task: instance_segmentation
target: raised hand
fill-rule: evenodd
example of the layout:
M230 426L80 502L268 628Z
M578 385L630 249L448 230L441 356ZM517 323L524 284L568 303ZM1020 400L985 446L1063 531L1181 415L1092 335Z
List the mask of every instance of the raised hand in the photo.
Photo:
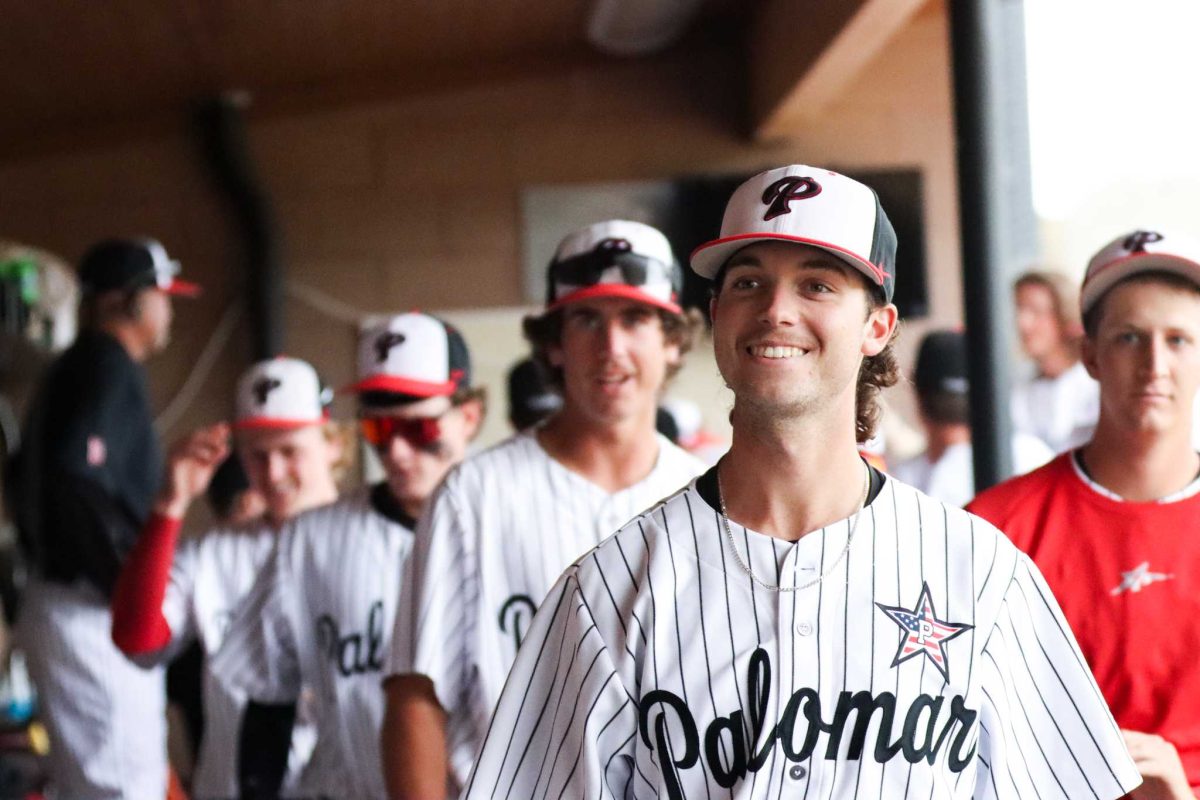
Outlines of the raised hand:
M155 506L155 512L175 518L182 518L195 498L205 491L216 469L230 453L230 426L225 423L218 423L193 432L174 443L168 452L164 482Z

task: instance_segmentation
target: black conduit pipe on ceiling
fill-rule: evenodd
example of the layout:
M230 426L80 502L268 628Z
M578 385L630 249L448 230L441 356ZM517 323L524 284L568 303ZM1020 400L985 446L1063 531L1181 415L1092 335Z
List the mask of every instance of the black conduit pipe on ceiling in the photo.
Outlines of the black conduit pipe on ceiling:
M203 158L213 177L217 188L226 199L238 232L242 273L246 278L247 310L250 321L254 358L259 360L273 357L283 352L283 273L280 236L269 196L255 172L242 111L247 102L241 93L228 93L201 103L194 114L194 122Z

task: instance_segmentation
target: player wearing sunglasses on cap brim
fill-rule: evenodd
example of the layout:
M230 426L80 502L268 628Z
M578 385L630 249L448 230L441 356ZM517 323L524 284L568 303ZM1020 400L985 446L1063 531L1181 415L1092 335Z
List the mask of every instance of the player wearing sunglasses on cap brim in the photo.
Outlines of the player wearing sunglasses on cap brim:
M534 358L563 403L549 419L468 460L450 473L421 520L404 584L385 684L388 700L383 749L389 796L425 800L458 795L529 620L562 569L641 510L684 485L703 468L700 462L654 432L657 406L664 384L680 368L696 322L679 305L682 274L664 234L642 223L614 220L587 226L565 237L549 266L545 312L524 321Z
M386 478L324 508L302 515L284 528L275 553L231 626L216 666L258 705L293 702L303 688L311 693L318 744L294 796L374 799L384 796L379 748L384 701L380 680L417 517L446 472L463 457L484 416L483 392L470 386L470 359L459 331L431 316L415 312L391 317L364 329L360 337L357 381L345 389L358 397L359 432L379 456Z

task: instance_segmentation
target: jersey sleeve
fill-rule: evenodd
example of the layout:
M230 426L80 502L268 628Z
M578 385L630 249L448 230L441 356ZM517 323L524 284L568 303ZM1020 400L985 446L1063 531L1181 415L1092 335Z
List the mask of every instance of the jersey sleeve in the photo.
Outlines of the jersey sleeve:
M299 617L297 591L299 584L294 580L292 560L296 547L295 528L284 528L273 556L267 562L235 616L225 637L212 660L212 670L223 680L244 690L250 699L269 704L281 704L296 701L301 687L300 663L295 633Z
M1122 797L1141 782L1112 716L1057 603L1036 566L1023 554L1017 555L1016 568L982 652L980 664L983 697L977 755L980 763L975 798L988 800L1015 797L1112 799Z
M475 570L475 539L466 526L455 498L454 484L448 481L434 498L429 510L418 523L410 556L406 564L386 675L421 673L432 680L440 703L453 719L456 710L463 706L472 660L469 650L476 625L473 599L480 591Z
M191 537L178 543L170 566L162 601L162 615L171 632L170 651L178 651L195 637L198 632L193 599L195 594L200 550L203 541L202 537Z
M537 613L511 671L462 800L497 797L570 797L582 800L632 797L638 707L619 677L610 654L572 569L559 580Z

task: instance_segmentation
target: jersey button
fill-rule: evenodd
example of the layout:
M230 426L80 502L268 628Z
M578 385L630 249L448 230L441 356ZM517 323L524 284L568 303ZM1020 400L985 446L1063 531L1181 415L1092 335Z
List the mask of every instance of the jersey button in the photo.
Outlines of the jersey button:
M790 777L794 780L801 780L805 778L807 774L806 768L802 765L797 764L792 766L789 771Z
M814 630L814 626L810 623L806 621L796 622L795 629L798 634L802 636L808 636L812 634Z

